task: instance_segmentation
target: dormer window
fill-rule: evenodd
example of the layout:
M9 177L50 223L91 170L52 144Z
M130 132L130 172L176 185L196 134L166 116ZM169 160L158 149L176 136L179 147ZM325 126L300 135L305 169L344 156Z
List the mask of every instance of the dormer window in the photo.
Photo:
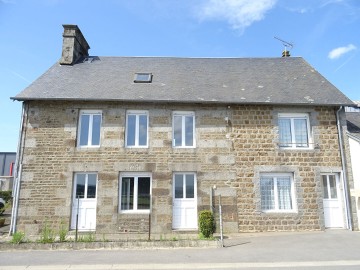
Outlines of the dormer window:
M152 81L152 73L135 73L134 82L137 83L151 83Z

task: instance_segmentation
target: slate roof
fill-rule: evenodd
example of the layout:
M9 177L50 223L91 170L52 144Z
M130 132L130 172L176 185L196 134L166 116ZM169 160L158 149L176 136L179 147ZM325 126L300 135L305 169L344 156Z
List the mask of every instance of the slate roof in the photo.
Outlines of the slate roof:
M349 133L359 141L360 141L360 112L346 112L347 128Z
M282 104L305 105L354 105L351 101L312 67L302 57L272 58L187 58L165 57L101 57L95 56L93 61L80 61L74 65L61 65L57 63L53 66L23 91L13 98L20 101L33 100L88 100L154 102L208 103L245 104ZM135 72L147 72L152 73L153 79L151 83L134 83L134 76Z

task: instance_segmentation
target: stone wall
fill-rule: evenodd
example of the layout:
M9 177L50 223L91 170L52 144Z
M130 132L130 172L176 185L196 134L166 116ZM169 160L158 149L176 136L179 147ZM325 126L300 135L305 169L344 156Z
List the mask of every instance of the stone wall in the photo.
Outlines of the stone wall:
M22 179L17 224L17 229L28 234L38 234L46 221L55 227L61 222L70 224L72 200L73 178L75 172L98 172L97 207L97 233L147 233L149 226L149 215L125 214L119 213L119 174L123 172L148 172L152 174L152 195L151 232L159 234L172 232L172 176L174 172L195 172L197 179L197 196L198 210L209 209L211 188L215 186L214 195L215 214L218 215L218 195L221 195L224 227L226 232L278 231L305 230L324 230L324 224L320 172L341 172L341 162L338 147L336 120L333 108L316 108L265 106L236 106L156 104L141 105L116 102L29 102L26 114L26 137L24 147ZM297 212L288 214L271 214L262 212L260 206L259 174L263 172L290 172L294 174ZM277 116L281 112L309 112L314 146L312 150L286 150L279 148L278 139ZM101 147L92 149L78 149L76 144L79 113L80 109L91 109L102 110ZM127 110L149 110L149 148L124 148L125 117ZM172 111L194 111L196 119L196 149L180 149L172 148Z

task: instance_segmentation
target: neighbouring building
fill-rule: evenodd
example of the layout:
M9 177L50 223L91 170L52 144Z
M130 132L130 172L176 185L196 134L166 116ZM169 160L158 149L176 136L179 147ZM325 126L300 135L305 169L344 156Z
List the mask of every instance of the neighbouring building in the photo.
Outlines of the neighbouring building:
M217 211L219 194L222 201L224 232L296 231L309 230L323 230L328 227L345 228L359 228L353 197L349 194L354 185L348 169L350 162L343 153L346 124L344 107L355 105L301 57L257 58L188 58L166 57L114 57L92 56L88 54L89 46L77 25L64 25L62 58L14 99L23 103L21 137L16 175L16 196L11 231L19 230L38 235L46 220L52 227L64 221L74 231L78 215L78 229L84 231L94 231L98 234L128 235L132 233L170 234L180 232L197 233L198 227L197 218L199 211L213 207Z
M13 183L14 167L16 157L16 153L14 152L0 152L0 191L5 191L12 190Z
M346 109L347 128L348 146L350 158L351 160L352 174L354 185L354 189L351 190L351 194L355 200L355 207L354 207L357 211L358 220L360 216L360 102L355 102L358 104L358 108L351 107ZM358 226L356 229L360 229Z

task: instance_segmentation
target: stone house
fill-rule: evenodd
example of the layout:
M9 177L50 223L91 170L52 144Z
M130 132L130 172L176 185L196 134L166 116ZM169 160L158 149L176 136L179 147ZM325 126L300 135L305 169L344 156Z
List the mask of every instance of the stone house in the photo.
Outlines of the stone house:
M24 231L28 234L38 234L46 221L55 226L61 222L68 224L70 230L93 231L100 234L128 235L132 233L171 234L179 232L198 233L197 217L200 210L212 208L217 215L220 194L223 213L224 232L296 231L307 230L323 230L327 227L357 228L357 219L349 192L354 183L347 176L348 161L342 157L342 140L346 127L343 106L355 105L301 57L267 58L187 58L165 57L105 57L88 55L89 46L77 25L64 25L62 58L22 92L12 99L23 102L21 135L16 173L16 197L14 204L11 231ZM337 193L335 201L330 195Z

